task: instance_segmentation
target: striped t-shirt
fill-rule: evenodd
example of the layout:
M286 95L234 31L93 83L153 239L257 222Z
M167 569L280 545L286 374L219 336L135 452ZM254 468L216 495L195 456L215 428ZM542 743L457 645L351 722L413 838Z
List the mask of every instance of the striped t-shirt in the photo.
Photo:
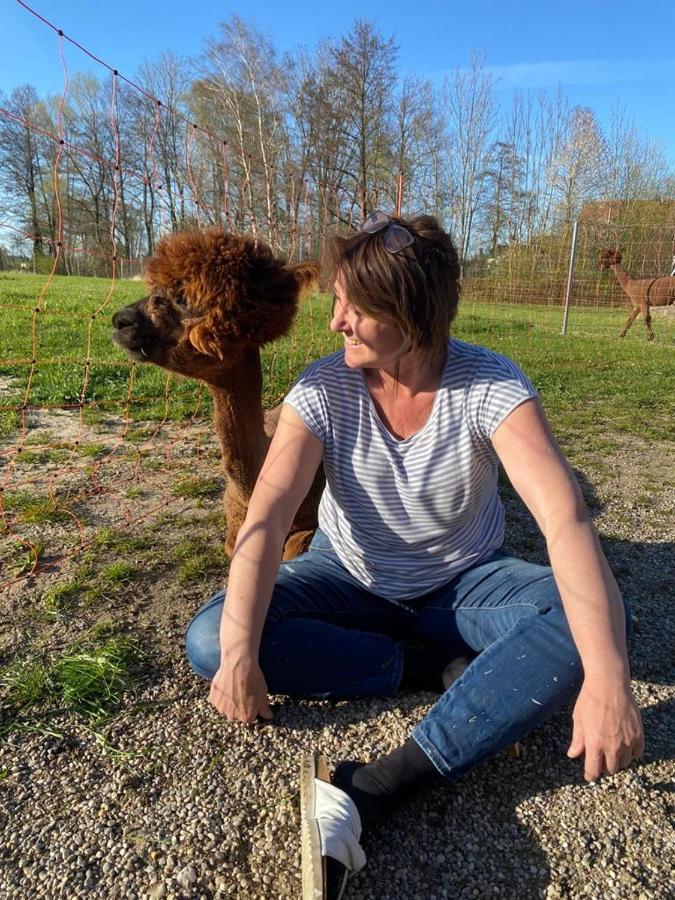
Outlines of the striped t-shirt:
M319 507L319 523L344 566L375 594L394 601L421 596L491 554L503 544L504 513L497 489L498 460L490 440L495 429L516 406L538 393L513 361L495 352L453 338L448 341L447 360L429 418L421 430L403 440L396 439L380 420L367 388L363 370L345 367L343 350L310 364L285 398L323 444L326 485Z

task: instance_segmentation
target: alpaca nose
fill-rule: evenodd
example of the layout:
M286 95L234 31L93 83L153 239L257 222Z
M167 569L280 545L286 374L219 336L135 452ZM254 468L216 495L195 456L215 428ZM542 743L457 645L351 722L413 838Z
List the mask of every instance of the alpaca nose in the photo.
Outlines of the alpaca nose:
M130 326L135 324L137 317L135 308L132 306L127 306L115 313L112 318L112 322L115 328L119 329Z

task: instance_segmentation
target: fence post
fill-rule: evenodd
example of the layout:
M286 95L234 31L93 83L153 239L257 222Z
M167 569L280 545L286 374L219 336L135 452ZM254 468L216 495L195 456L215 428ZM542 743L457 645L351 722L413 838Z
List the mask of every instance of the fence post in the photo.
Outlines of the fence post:
M571 297L572 289L574 265L575 261L577 236L577 227L578 223L576 219L573 224L572 243L570 253L569 267L566 291L565 305L562 328L562 336L566 335Z

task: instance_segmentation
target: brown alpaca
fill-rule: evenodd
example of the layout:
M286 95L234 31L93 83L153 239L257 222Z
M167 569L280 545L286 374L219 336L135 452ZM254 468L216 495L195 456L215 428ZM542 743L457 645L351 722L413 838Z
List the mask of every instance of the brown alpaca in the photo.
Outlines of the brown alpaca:
M667 306L675 302L675 276L663 276L654 278L640 279L632 278L621 266L622 255L618 249L608 249L603 252L600 259L601 268L611 268L633 306L626 323L620 335L625 338L627 332L639 314L643 314L648 333L648 340L654 340L650 308L654 306Z
M224 233L220 228L202 232L183 232L161 240L145 272L149 295L113 315L113 339L134 361L152 363L169 370L205 382L213 396L215 425L227 479L224 501L226 521L225 551L230 557L251 495L277 423L281 406L265 413L262 406L262 372L259 347L287 333L294 320L300 296L316 284L320 266L310 261L290 266L274 257L269 247L251 238ZM323 469L319 470L309 493L299 509L284 546L285 560L304 552L317 525L317 508L324 482Z

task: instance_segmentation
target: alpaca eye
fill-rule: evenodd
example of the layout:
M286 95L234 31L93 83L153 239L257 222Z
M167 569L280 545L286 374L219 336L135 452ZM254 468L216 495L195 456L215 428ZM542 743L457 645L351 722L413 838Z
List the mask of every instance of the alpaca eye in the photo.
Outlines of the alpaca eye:
M186 308L187 308L188 304L186 299L184 296L180 295L175 298L175 302L180 306Z

